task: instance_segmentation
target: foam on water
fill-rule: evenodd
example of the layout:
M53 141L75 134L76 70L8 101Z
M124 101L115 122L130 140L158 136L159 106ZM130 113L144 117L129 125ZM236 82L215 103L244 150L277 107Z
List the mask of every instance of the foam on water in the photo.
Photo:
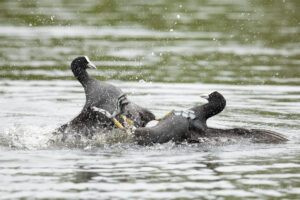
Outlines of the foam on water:
M10 127L5 130L0 135L0 145L3 146L7 146L13 149L27 149L31 150L40 149L44 149L48 147L49 145L49 140L51 135L49 133L51 129L46 127L42 127L22 125L15 125L11 127Z
M79 133L69 134L63 142L61 134L53 135L54 127L42 127L23 125L14 125L11 127L6 129L0 136L0 147L8 147L15 150L39 150L67 148L68 149L80 149L89 150L99 148L111 148L120 147L135 148L136 146L135 141L133 137L118 129L110 131L96 133L91 137L88 138L83 136ZM173 141L163 144L156 144L146 147L146 149L166 150L168 149L177 148L184 149L185 147L190 147L202 149L205 148L214 148L233 145L240 145L244 146L251 145L250 139L243 139L223 137L217 138L202 138L199 144L189 144L185 142L176 145Z
M62 135L53 135L54 127L43 127L23 125L14 125L11 127L7 128L4 132L0 134L0 146L4 146L8 147L12 149L27 150L37 150L59 148L68 148L93 149L97 147L101 147L112 146L116 144L125 143L134 143L133 138L129 135L120 130L117 129L113 131L103 132L96 133L92 138L87 138L79 134L70 134L64 142L62 142Z

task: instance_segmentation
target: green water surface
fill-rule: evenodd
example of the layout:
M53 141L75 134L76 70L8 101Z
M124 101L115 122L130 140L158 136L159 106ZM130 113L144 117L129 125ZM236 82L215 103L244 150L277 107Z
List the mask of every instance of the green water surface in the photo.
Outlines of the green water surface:
M93 75L102 80L117 80L130 81L141 80L159 82L193 82L227 84L253 84L300 85L300 11L300 0L255 0L221 1L215 0L187 1L169 0L134 1L116 0L99 1L55 0L51 1L43 0L17 1L1 0L0 8L0 78L12 80L36 80L73 79L72 75L69 70L69 64L77 55L88 55L100 69Z

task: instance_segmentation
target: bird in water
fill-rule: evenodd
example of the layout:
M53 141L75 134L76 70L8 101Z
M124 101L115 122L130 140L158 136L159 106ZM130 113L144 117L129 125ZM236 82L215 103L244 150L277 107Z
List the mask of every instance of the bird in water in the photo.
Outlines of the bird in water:
M148 127L136 128L133 133L134 137L138 144L143 145L149 145L157 143L165 143L170 141L179 142L187 141L189 143L212 143L220 144L222 143L221 139L225 139L228 141L238 141L242 139L246 139L251 142L256 143L280 143L288 141L282 134L267 130L261 129L252 129L238 128L224 129L207 127L206 120L222 112L226 105L226 101L222 94L218 92L214 92L209 95L200 96L208 100L208 103L188 109L187 111L173 111L159 122L156 126Z
M150 127L139 128L135 129L134 134L135 139L139 145L147 145L157 143L164 143L169 141L180 142L187 140L191 137L191 132L203 133L204 134L207 128L207 124L206 123L207 119L219 113L224 109L226 105L226 101L224 97L218 92L214 92L209 95L200 96L208 100L208 103L188 109L187 111L172 111L172 113L161 120L156 126Z
M91 62L87 56L82 56L74 59L71 64L71 69L75 77L80 83L83 86L86 98L86 101L84 106L80 113L74 119L58 128L54 133L63 133L63 140L65 140L68 135L73 133L91 137L97 131L110 130L116 127L113 121L102 114L93 110L92 107L95 107L103 109L111 113L120 114L116 112L118 102L122 96L122 108L121 112L133 122L135 127L143 127L150 121L155 119L154 114L147 109L137 105L126 98L125 94L123 93L121 89L113 85L96 79L90 76L87 72L87 68L96 69L96 66ZM123 120L118 117L119 122Z

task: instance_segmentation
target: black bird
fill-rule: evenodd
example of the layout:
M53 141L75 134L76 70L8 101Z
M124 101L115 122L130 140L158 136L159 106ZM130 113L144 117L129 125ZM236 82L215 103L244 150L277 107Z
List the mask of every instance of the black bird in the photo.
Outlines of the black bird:
M231 141L245 139L250 142L257 143L283 143L289 140L281 134L273 131L261 129L252 129L238 128L224 129L209 127L206 124L207 119L221 112L226 107L226 101L222 95L216 91L207 96L201 96L209 101L208 103L201 106L197 106L189 109L185 116L179 112L174 111L173 113L162 120L154 127L138 128L134 131L134 136L138 144L143 145L148 145L156 143L164 143L169 141L180 142L185 140L189 143L205 143L210 141L221 142L219 138L227 138L229 142Z
M74 59L71 64L71 69L75 77L81 84L83 86L86 97L86 101L84 106L81 112L72 120L70 122L63 125L56 130L56 133L64 133L63 141L67 135L71 133L78 133L87 136L92 136L96 131L105 129L109 130L116 127L112 120L108 118L102 114L93 110L92 107L97 107L106 110L112 114L116 109L117 103L119 97L124 95L121 89L111 84L100 81L93 78L86 72L87 68L96 69L96 66L91 62L87 56L82 56ZM123 105L122 110L127 117L133 121L135 126L139 127L143 127L150 121L155 119L154 114L148 110L137 105L127 99L126 100L126 104ZM119 118L120 122L123 120Z
M208 100L208 103L203 105L194 107L184 112L173 111L173 113L162 119L156 126L152 127L137 128L133 133L136 140L138 144L143 145L147 145L157 143L164 143L170 141L181 142L190 138L192 132L202 133L204 134L207 129L207 125L206 123L207 119L221 112L225 108L226 104L226 100L219 92L214 92L207 96L200 96Z

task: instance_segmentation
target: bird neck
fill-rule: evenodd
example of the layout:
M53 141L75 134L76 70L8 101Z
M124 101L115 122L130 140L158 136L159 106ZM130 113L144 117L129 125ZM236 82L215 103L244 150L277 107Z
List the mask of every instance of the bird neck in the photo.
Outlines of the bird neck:
M206 120L209 118L219 113L224 109L226 105L226 101L220 100L222 101L212 101L205 104L201 106L197 106L191 109L192 110L196 113L195 114L199 119L207 121Z
M226 103L227 102L219 101L213 102L215 101L211 102L210 102L204 105L203 106L203 115L205 119L207 119L213 116L218 114L218 113L222 112L225 107Z
M83 68L77 65L72 65L74 66L71 66L72 71L75 77L82 85L84 88L87 84L87 83L91 78L87 72L86 69Z

